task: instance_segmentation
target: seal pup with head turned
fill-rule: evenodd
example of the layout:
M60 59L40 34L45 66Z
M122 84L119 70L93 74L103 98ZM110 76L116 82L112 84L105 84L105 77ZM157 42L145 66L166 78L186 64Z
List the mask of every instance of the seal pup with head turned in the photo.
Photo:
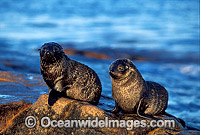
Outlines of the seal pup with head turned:
M87 66L76 61L72 60L63 52L63 48L58 44L54 42L48 42L50 43L46 43L39 49L40 53L40 67L43 78L47 85L48 85L50 93L49 92L49 97L48 101L49 105L53 105L57 100L58 98L63 97L67 97L79 100L88 102L92 104L97 105L99 101L101 94L102 88L100 80L98 76L95 72L95 71L90 68Z
M164 113L167 107L168 103L168 94L165 88L160 85L160 84L153 82L149 81L145 81L140 73L130 59L118 59L111 64L109 69L109 73L111 77L112 83L112 94L113 98L115 101L115 108L111 111L114 113L118 113L120 110L126 113L137 113L139 116L147 118L152 118L151 116L162 114Z

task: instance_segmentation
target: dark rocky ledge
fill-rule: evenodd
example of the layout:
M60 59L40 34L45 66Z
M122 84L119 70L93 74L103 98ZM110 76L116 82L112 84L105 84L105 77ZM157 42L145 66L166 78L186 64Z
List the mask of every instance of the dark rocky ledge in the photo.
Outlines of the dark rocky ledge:
M35 103L31 104L24 102L17 102L5 104L0 105L0 134L85 134L89 135L98 134L120 134L118 135L135 134L181 134L183 135L188 134L200 134L200 132L193 130L188 130L185 128L177 121L172 117L162 115L157 117L159 119L172 119L176 121L175 128L135 128L131 130L127 130L126 128L69 128L63 127L64 128L55 127L57 128L50 127L46 128L42 127L40 122L43 117L48 117L52 120L73 120L77 119L83 120L89 117L93 120L97 117L103 120L107 117L112 120L117 119L122 119L126 120L130 119L135 120L141 120L143 119L135 115L128 116L126 115L121 115L118 117L111 115L95 106L93 106L88 103L70 99L66 98L60 98L51 108L48 104L48 94L42 94L39 98ZM34 116L37 122L35 127L31 128L26 127L25 120L29 116Z

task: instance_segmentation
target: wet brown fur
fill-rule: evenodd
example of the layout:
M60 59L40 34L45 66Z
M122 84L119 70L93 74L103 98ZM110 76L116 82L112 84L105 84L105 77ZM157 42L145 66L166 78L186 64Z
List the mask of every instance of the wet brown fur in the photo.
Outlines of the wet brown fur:
M120 111L120 110L126 113L137 113L138 115L146 117L155 115L162 114L164 113L167 107L168 101L168 94L165 88L160 85L160 84L153 82L149 81L145 81L140 73L134 65L129 59L118 59L112 63L110 67L109 72L111 76L112 84L112 91L113 99L115 100L116 106L114 110L111 111L115 113Z
M101 94L102 88L100 80L98 76L95 72L94 70L83 64L76 61L72 60L65 55L63 51L61 46L59 44L52 42L43 45L40 50L41 72L42 75L44 80L49 87L50 91L49 98L49 104L52 105L59 98L64 96L75 99L88 102L97 105L99 101Z

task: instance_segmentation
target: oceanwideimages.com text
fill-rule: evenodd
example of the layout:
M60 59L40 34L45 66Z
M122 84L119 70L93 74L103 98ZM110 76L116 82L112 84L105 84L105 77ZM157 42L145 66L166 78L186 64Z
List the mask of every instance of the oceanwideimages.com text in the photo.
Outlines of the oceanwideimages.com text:
M55 120L51 119L48 117L43 117L40 121L40 125L44 128L52 127L55 128L125 128L128 130L132 130L133 128L137 128L142 127L140 128L153 127L151 128L158 127L167 127L172 128L170 127L175 127L175 121L173 120L152 120L149 122L146 121L148 120L112 120L107 118L109 117L105 117L105 119L99 119L97 116L95 119L91 119L89 116L87 120L67 120L69 119L63 120ZM25 125L29 128L33 128L36 124L37 123L35 117L31 116L28 116L25 120Z

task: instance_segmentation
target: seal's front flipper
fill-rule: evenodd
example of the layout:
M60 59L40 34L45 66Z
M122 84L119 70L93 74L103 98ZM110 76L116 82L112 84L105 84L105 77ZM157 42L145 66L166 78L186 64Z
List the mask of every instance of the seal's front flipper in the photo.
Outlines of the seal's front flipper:
M150 115L145 114L139 111L137 111L137 115L140 117L145 118L143 119L154 120L160 120Z
M53 105L58 99L62 97L62 93L54 90L51 90L49 94L48 100L48 104L51 106L53 106Z
M55 84L53 88L53 89L59 92L63 92L64 91L63 86L64 86L63 83L64 85L63 81L63 79L64 81L63 76L59 77L54 81L54 83Z
M140 110L141 108L141 102L144 100L142 99L141 99L138 106L137 110L137 114L138 116L143 118L146 119L153 120L151 119L155 120L159 120L158 119L152 116L145 114Z

